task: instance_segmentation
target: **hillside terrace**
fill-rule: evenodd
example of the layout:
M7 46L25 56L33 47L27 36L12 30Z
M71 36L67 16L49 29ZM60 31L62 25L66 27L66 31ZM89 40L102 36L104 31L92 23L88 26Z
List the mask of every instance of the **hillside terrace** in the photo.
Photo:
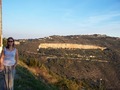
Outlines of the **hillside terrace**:
M39 45L39 49L42 48L61 48L66 49L64 48L73 49L78 49L76 48L81 49L98 49L102 50L106 49L106 47L102 47L93 45L89 45L77 44L63 43L42 43Z

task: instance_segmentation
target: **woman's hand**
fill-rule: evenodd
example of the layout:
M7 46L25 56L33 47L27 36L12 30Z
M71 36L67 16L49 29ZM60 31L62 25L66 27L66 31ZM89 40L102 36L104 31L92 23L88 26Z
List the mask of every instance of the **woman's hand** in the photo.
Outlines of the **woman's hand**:
M13 65L12 68L15 69L16 65Z
M0 65L0 72L4 70L4 66L2 65Z

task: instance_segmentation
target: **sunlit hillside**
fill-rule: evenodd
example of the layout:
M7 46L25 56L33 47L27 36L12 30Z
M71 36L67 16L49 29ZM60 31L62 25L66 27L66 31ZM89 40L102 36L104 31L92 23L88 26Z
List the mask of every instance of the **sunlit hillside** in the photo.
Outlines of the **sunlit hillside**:
M120 38L116 37L111 37L104 35L100 35L94 34L96 35L80 35L60 36L56 36L56 35L48 37L36 39L32 39L26 40L23 43L20 39L20 44L16 46L18 48L21 62L25 63L23 64L25 65L18 65L17 70L18 77L16 78L16 82L20 82L18 81L21 76L23 79L22 74L27 80L27 81L20 81L21 82L25 83L20 85L22 88L22 86L30 84L31 88L36 87L40 89L33 89L36 90L41 90L38 86L43 84L43 88L48 88L66 90L79 90L83 89L96 90L100 89L101 90L105 90L109 89L114 90L120 89L120 68L119 70L120 64L120 59L119 61L120 55ZM79 44L93 46L105 47L104 49L96 48L97 49L87 48L89 49L79 48L70 49L64 48L51 48L53 47L45 48L39 48L40 43L53 43L55 44L60 43ZM29 77L34 78L37 86L33 86L32 87L32 83L26 82L29 81L26 77L30 76L28 75L33 75ZM29 70L29 74L27 72L27 74L22 71L28 72ZM16 84L16 86L19 86L17 83ZM41 84L43 81L44 83Z
M14 90L58 90L58 88L53 85L48 84L43 81L43 80L36 76L35 72L33 71L35 70L31 70L33 69L29 67L24 63L20 61L19 61L18 65L16 69L15 79L14 84ZM4 89L1 88L4 88L4 81L3 74L4 76L3 72L0 72L0 89L1 90L1 89L4 90Z

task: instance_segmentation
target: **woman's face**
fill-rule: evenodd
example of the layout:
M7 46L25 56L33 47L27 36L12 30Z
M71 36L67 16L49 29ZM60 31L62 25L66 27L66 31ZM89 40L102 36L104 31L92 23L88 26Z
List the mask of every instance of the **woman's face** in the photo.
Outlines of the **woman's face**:
M13 39L9 39L8 41L8 45L12 46L13 44Z

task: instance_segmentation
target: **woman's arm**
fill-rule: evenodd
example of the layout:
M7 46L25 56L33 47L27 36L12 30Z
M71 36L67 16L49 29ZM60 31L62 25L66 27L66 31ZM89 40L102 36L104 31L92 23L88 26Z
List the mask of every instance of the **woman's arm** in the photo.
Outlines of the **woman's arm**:
M3 66L4 54L4 50L2 50L0 58L0 69L1 69L5 68Z

